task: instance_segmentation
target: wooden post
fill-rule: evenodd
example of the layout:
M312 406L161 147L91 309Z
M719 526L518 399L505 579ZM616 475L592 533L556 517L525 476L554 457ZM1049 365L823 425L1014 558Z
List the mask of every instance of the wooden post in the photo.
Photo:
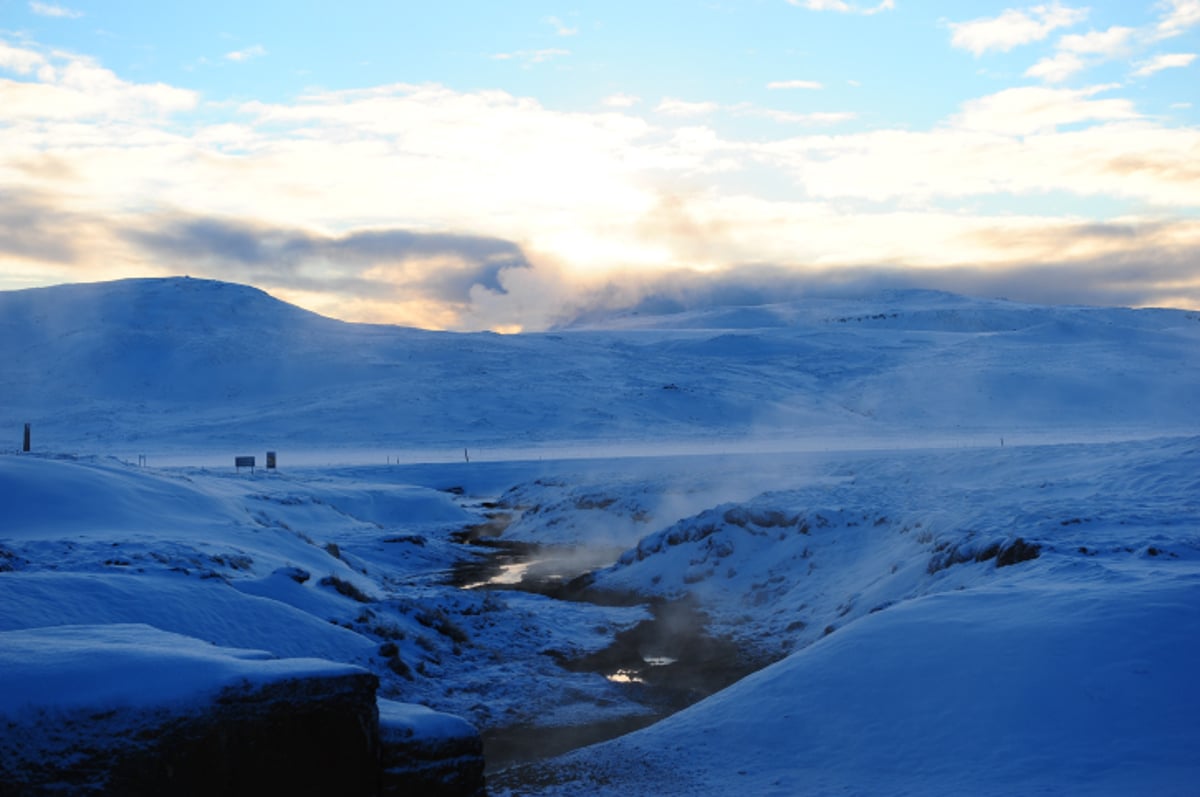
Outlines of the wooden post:
M25 422L24 427L23 452L27 453L31 451L31 424Z

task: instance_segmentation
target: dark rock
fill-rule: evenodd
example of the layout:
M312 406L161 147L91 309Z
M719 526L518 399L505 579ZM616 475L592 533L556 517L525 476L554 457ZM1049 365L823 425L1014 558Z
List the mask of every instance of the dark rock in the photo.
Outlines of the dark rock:
M313 659L273 659L263 653L222 648L143 625L116 624L101 626L62 626L0 633L0 672L4 672L6 694L0 705L0 794L82 793L132 795L242 795L320 793L369 796L378 793L379 730L375 695L378 677L358 667Z
M381 795L424 795L428 797L481 797L485 794L484 761L481 737L474 727L461 718L433 711L425 707L379 700L379 725L381 744Z
M202 715L172 721L157 729L144 732L145 748L114 757L107 791L124 795L213 795L313 794L374 795L378 790L379 735L375 696L378 679L371 673L344 676L287 680L265 686L225 689Z
M362 590L352 583L334 575L330 575L321 579L318 583L321 586L332 588L341 595L362 603L369 603L373 602L373 598L362 591Z
M1018 538L1002 549L996 558L996 567L999 568L1038 558L1040 554L1041 546L1035 543L1027 543L1022 538Z
M273 573L284 576L300 584L307 582L311 577L310 573L302 568L293 566L279 568Z

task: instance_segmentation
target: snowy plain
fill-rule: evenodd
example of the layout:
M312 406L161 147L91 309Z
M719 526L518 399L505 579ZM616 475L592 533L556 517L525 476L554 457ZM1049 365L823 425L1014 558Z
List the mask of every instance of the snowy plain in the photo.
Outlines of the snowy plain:
M500 749L491 791L515 794L1192 794L1200 777L1200 698L1193 686L1200 632L1200 314L1180 311L1036 306L921 292L598 318L542 334L454 334L351 324L320 318L242 286L174 278L0 293L0 429L12 429L12 455L0 456L0 637L7 638L2 685L31 677L23 632L62 625L61 658L88 638L82 627L145 625L221 647L366 668L381 676L381 697L461 715ZM764 667L714 694L670 685L695 676L677 659L718 651L734 676ZM642 730L550 759L571 728L634 728ZM671 635L663 608L683 605L711 645ZM233 456L279 450L279 470L235 471ZM95 696L122 659L94 656ZM11 714L34 688L0 687L0 704ZM623 638L642 661L614 670L611 652ZM32 425L35 453L15 454L24 422ZM463 543L468 531L486 535L491 547Z

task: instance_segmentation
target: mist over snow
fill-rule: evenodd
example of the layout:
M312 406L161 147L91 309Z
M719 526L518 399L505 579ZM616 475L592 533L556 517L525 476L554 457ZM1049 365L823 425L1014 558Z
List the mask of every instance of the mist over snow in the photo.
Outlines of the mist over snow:
M1 428L32 422L40 445L59 450L127 455L238 448L322 449L440 450L669 440L712 443L757 440L774 445L850 437L1032 434L1051 437L1193 429L1200 374L1178 364L1194 361L1200 314L1184 311L1042 306L918 291L881 291L866 299L812 298L776 303L701 303L700 310L663 301L630 311L585 319L548 333L501 336L491 333L457 334L338 322L292 307L250 287L178 277L66 286L0 293Z
M466 720L483 733L491 794L1191 794L1200 778L1200 702L1193 684L1200 629L1200 312L1036 304L882 285L863 291L709 293L686 284L607 311L596 306L545 332L498 335L348 323L320 316L240 284L171 277L0 292L0 721L25 727L47 713L125 711L165 703L191 706L221 684L268 673L374 673L383 716L422 717L433 736ZM0 762L37 754L50 737L0 739ZM415 246L469 245L513 257L501 243L425 240ZM89 741L64 732L53 742L68 753ZM234 455L257 455L257 469L234 469ZM32 429L32 452L20 453L24 423ZM279 469L264 470L264 452L278 451Z

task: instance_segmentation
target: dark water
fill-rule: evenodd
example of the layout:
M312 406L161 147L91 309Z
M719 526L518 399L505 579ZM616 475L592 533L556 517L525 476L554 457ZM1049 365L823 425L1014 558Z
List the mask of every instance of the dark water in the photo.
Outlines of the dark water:
M606 648L581 657L554 655L559 665L570 672L596 672L621 685L632 705L641 709L627 716L568 726L515 725L487 730L482 734L489 778L498 778L510 787L540 780L546 775L536 762L641 729L724 688L769 663L747 656L733 640L708 633L708 618L695 600L687 596L673 600L630 594L617 594L591 589L590 570L613 563L621 551L617 549L584 550L499 539L509 519L501 515L467 531L459 538L480 554L456 563L448 583L461 588L529 591L562 600L586 601L603 605L646 605L651 617L615 635Z
M574 572L555 572L552 567L537 567L554 561L553 553L537 547L504 547L497 550L488 566L476 563L457 574L460 581L481 589L515 589L543 593L559 599L588 600L604 604L646 604L652 617L616 634L606 648L578 658L552 654L560 666L571 672L597 672L620 686L632 704L641 710L627 716L568 726L520 725L491 729L482 734L489 777L507 769L505 781L533 777L534 770L525 766L582 747L639 730L726 687L768 663L748 657L733 640L708 633L708 618L693 600L687 597L677 600L647 599L631 595L592 594L572 580Z

